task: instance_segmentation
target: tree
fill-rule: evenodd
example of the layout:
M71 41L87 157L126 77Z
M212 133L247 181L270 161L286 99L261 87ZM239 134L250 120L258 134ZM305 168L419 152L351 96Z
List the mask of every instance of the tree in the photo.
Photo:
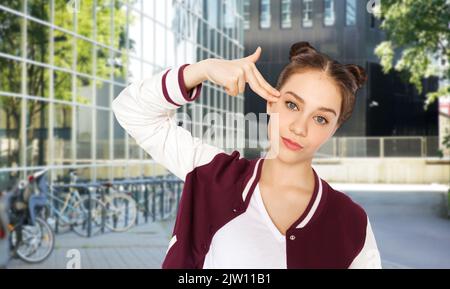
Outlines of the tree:
M377 6L374 12L374 16L381 20L380 28L387 32L387 40L378 45L375 49L375 53L380 59L383 70L386 74L393 69L406 74L409 81L421 93L423 89L422 84L422 79L437 75L441 80L447 80L445 85L436 91L426 93L425 111L439 97L450 95L450 88L448 80L450 79L450 65L445 66L440 72L435 64L439 61L446 63L450 60L450 1L446 0L381 0L381 5ZM401 51L401 56L393 66L395 51Z
M403 50L401 56L394 66L395 70L407 72L409 76L409 82L415 86L420 94L422 91L422 85L421 80L433 75L442 77L446 79L450 79L450 67L446 68L441 76L433 64L433 59L439 58L448 61L450 57L450 50L448 47L450 43L450 4L448 0L382 0L379 12L373 14L382 21L380 28L386 31L388 40L381 43L376 47L375 52L380 59L385 73L387 73L393 68L394 50L399 49ZM428 100L426 105L427 107L439 97L450 93L449 85L436 92L429 92L427 95Z

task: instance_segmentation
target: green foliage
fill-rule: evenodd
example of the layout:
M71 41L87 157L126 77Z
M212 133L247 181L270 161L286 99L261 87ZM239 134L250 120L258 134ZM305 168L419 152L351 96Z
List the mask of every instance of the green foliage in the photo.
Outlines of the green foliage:
M450 58L450 51L448 47L450 44L450 11L449 2L445 0L381 0L380 9L374 16L382 20L381 27L387 33L387 40L379 44L375 49L375 53L380 59L384 72L389 72L393 67L396 71L407 72L410 81L417 89L421 93L423 89L421 79L426 78L433 75L442 77L446 79L450 79L450 69L447 67L440 75L433 62L434 58L446 59L448 61ZM427 103L425 109L439 97L448 94L449 87L445 87L436 92L431 92L427 94ZM398 49L402 50L401 56L397 62L393 64L395 51Z

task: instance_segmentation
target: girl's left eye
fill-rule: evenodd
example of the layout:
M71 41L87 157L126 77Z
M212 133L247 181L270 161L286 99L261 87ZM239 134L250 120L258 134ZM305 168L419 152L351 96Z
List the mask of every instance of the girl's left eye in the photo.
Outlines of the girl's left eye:
M318 118L323 119L323 121L318 123L321 125L324 125L328 123L328 120L321 116L318 116Z

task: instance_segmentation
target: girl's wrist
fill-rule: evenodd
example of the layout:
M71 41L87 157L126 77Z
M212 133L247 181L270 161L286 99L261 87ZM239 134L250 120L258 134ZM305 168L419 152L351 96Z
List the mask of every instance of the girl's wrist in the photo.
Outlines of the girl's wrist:
M185 84L187 91L189 91L207 79L206 73L207 59L188 65L184 70L183 73Z

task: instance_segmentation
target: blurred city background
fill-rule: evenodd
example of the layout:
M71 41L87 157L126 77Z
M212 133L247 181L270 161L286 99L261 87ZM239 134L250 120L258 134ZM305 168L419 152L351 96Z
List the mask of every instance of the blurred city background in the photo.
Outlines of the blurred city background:
M0 189L3 193L0 204L0 267L21 268L69 268L78 253L82 268L160 268L172 231L183 183L151 159L119 125L111 110L111 102L129 83L158 72L170 66L212 58L234 59L248 56L260 45L263 52L257 66L265 78L274 86L282 69L288 62L289 48L297 41L308 41L320 51L343 63L355 63L365 68L369 78L366 86L358 92L353 115L320 150L312 164L322 177L335 188L351 195L369 214L385 268L450 268L450 82L450 0L440 0L158 0L0 0ZM247 87L245 94L230 98L222 88L206 81L198 100L178 109L190 117L178 121L198 138L211 128L226 135L237 134L245 136L246 147L224 148L228 151L238 150L247 158L258 157L263 148L250 145L258 142L248 131L258 120L249 120L244 127L230 127L222 123L208 123L203 117L209 113L265 113L266 103ZM46 229L44 247L19 245L21 234L37 238L27 223L20 223L20 216L30 217L20 208L11 208L11 203L28 203L28 197L43 192L47 192L46 205L35 226Z

